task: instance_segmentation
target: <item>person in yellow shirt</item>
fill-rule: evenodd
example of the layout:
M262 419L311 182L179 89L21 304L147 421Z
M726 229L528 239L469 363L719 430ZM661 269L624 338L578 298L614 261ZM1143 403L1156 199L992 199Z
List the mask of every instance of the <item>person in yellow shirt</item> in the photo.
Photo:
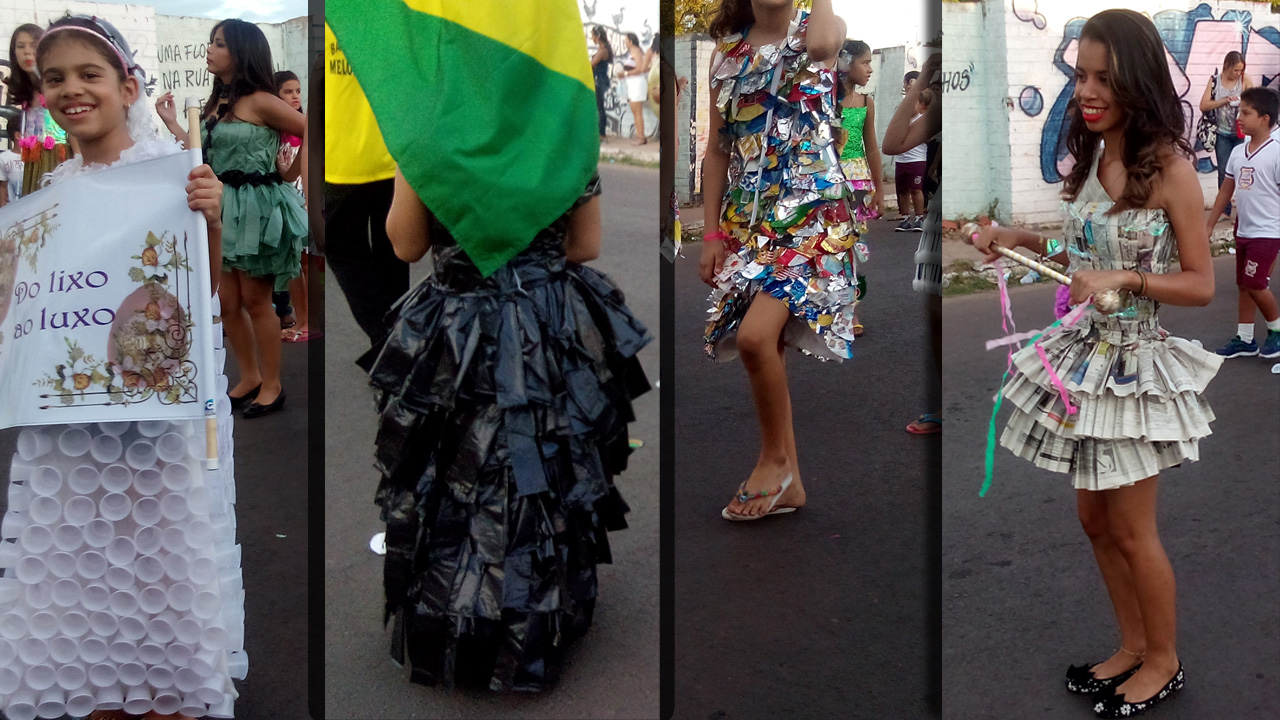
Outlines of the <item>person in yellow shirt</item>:
M387 311L409 288L409 265L397 258L385 231L394 189L395 163L388 152L371 109L331 29L325 24L325 196L324 211L327 260L359 326L374 345L388 333Z

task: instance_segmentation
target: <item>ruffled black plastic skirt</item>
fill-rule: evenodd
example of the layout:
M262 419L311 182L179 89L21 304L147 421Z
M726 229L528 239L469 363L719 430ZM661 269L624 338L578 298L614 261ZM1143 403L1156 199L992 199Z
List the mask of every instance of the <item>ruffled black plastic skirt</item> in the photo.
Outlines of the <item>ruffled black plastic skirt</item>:
M650 388L636 356L651 337L625 306L622 293L603 273L573 264L522 284L518 291L461 292L426 281L404 296L393 311L399 313L389 337L376 349L370 379L381 392L376 461L382 476L376 499L388 528L385 564L386 621L393 620L392 657L410 667L412 681L430 685L481 684L495 690L541 691L556 683L564 648L589 628L597 595L596 563L611 562L607 531L625 529L628 508L612 480L625 469L630 450L625 425L634 419L631 400Z

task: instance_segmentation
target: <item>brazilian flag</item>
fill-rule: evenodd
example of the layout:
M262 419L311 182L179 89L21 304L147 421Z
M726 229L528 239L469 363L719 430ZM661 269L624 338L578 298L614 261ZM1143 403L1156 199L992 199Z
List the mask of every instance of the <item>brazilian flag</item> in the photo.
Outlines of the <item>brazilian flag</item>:
M574 0L326 0L325 16L369 101L391 156L426 206L447 227L482 273L489 275L530 244L534 236L570 208L595 172L599 152L594 88L581 18Z

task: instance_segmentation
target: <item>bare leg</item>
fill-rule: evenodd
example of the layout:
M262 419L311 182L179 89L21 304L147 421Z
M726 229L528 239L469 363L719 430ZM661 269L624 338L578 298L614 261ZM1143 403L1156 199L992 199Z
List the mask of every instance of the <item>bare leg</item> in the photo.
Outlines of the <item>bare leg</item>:
M289 338L302 334L308 330L308 305L309 261L308 256L304 253L301 268L301 275L290 282L289 291L294 306L296 323L294 327L282 331L282 338Z
M222 273L219 292L222 313L223 327L237 363L239 378L237 385L230 389L228 393L231 398L243 397L261 384L262 378L258 363L252 326L242 303L242 283L245 278L244 273L238 269ZM271 333L278 338L278 323Z
M791 313L784 303L760 291L755 297L738 331L737 345L749 378L761 433L761 447L757 464L746 484L747 494L778 488L788 472L793 474L793 484L785 496L779 499L779 505L799 505L803 499L803 490L794 474L792 459L795 453L791 406L784 362L778 349L783 328ZM756 498L744 504L734 500L728 505L729 512L749 516L762 514L774 498Z
M1108 512L1109 493L1084 490L1077 490L1077 505L1080 522L1090 541L1116 616L1121 636L1121 647L1130 652L1118 650L1109 658L1093 668L1096 677L1103 678L1113 677L1130 669L1140 661L1138 655L1146 650L1146 637L1140 608L1129 566L1112 536Z
M239 271L235 272L240 278L242 301L252 324L253 345L256 349L261 376L262 387L256 402L262 405L268 405L276 400L281 391L280 370L281 344L278 325L271 302L272 284L266 279L250 277Z
M905 217L910 217L912 214L911 197L910 192L907 193L897 192L897 201L899 214Z
M1266 321L1271 322L1280 317L1280 307L1277 303L1276 297L1269 288L1265 288L1258 290L1251 289L1247 291L1251 299L1251 304L1255 305ZM1239 322L1247 322L1252 321L1252 313L1249 320L1242 320Z
M1179 663L1176 648L1176 584L1172 568L1158 535L1156 517L1157 475L1134 484L1107 492L1107 516L1111 535L1128 564L1141 615L1146 641L1146 653L1142 666L1136 674L1118 687L1116 692L1131 702L1144 701L1155 695L1176 673Z
M629 102L634 121L636 137L635 144L642 145L647 143L647 138L644 129L643 106L643 102Z
M1255 322L1255 314L1257 307L1251 291L1243 287L1238 287L1238 322L1242 324Z
M911 189L911 202L917 217L923 217L927 211L925 207L924 198L922 190L916 189Z

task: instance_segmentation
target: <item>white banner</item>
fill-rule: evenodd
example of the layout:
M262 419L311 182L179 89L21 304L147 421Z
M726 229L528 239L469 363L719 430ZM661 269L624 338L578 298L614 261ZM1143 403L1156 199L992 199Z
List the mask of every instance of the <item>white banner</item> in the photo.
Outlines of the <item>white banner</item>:
M21 425L197 418L213 408L216 379L214 374L207 229L202 215L187 208L187 174L201 160L198 150L76 177L0 208L0 428Z

